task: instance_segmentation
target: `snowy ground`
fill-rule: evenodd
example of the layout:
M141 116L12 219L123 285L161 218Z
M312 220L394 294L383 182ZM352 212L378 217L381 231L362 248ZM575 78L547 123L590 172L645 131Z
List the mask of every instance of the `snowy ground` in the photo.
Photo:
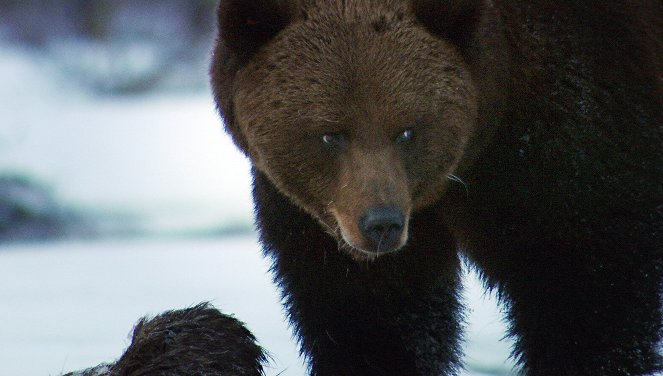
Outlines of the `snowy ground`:
M262 345L271 352L274 360L267 375L301 376L305 373L281 310L278 295L267 272L268 262L261 257L254 236L197 240L157 239L49 243L0 247L0 299L3 303L0 318L0 375L29 376L52 375L115 360L127 345L130 329L138 318L146 314L153 315L165 310L187 307L202 301L210 301L225 312L234 314L254 332ZM510 375L511 365L504 362L508 354L508 344L499 341L504 331L494 300L484 298L476 280L470 275L466 280L466 296L471 310L466 349L467 375Z
M139 316L189 306L205 300L245 321L276 360L269 375L300 376L304 374L294 343L285 325L278 298L266 272L267 264L260 256L253 234L232 238L182 238L175 235L211 232L215 229L251 228L248 164L224 134L208 92L183 94L163 93L137 97L98 97L85 92L60 75L56 67L39 55L0 44L0 173L21 172L53 187L57 197L69 207L115 218L129 218L134 226L161 236L138 240L98 240L6 245L0 247L0 375L52 375L116 359L128 343L128 333ZM499 341L505 331L492 299L484 301L476 281L469 279L467 297L472 310L465 358L472 375L508 375L512 365L504 363L509 345Z

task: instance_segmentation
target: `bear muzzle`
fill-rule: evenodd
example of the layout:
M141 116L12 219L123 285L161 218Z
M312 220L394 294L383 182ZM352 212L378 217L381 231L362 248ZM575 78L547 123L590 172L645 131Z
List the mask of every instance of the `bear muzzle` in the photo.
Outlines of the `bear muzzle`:
M354 215L347 215L350 213L341 213L335 210L332 211L338 225L337 235L340 235L341 249L348 251L356 260L374 259L380 256L397 251L404 246L408 238L408 224L409 212L404 212L399 206L379 205L359 212Z

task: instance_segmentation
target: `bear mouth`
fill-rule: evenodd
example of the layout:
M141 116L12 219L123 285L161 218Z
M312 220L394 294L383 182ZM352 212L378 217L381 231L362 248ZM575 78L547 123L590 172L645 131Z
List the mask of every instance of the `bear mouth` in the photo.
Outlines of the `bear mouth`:
M404 247L408 237L408 231L407 227L408 219L398 207L378 207L369 210L357 220L349 216L344 216L336 210L330 210L330 220L334 222L333 227L328 223L323 223L328 232L337 242L339 250L345 252L358 261L371 261L385 255L395 253Z
M380 257L385 255L397 253L401 247L398 248L382 249L378 251L365 250L354 246L347 241L341 234L341 238L337 240L339 249L345 252L351 256L354 260L359 262L366 261L373 261Z

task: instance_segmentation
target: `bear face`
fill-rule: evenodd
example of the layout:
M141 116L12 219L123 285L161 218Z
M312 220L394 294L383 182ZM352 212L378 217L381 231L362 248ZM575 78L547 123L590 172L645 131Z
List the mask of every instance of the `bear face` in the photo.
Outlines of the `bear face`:
M217 47L212 73L216 98L230 133L258 170L264 173L278 189L313 217L353 256L363 259L399 249L407 243L408 219L412 213L436 202L443 193L465 152L467 143L477 124L476 90L460 49L453 38L440 38L426 24L426 16L433 1L365 1L351 2L310 1L295 5L291 2L224 1L220 8L221 42ZM459 6L458 17L467 17L469 7Z

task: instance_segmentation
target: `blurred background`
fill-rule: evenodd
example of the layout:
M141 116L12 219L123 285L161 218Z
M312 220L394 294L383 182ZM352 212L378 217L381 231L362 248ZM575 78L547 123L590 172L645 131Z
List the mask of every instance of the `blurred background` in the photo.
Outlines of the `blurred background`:
M227 141L213 106L207 83L209 52L214 36L215 1L54 0L50 1L12 0L0 2L0 73L1 77L0 100L0 239L7 240L177 232L233 232L251 230L249 197L243 182L233 178L233 174L246 174L246 164Z
M280 299L268 273L269 261L262 258L253 228L249 165L224 133L210 94L207 73L215 30L215 1L199 0L5 0L0 2L0 302L0 375L52 375L115 360L128 344L128 333L138 317L207 301L244 321L275 358L267 373L298 376L306 374L279 304ZM476 278L467 271L468 324L465 375L512 375L508 341L500 341L505 329L493 296L484 295Z

